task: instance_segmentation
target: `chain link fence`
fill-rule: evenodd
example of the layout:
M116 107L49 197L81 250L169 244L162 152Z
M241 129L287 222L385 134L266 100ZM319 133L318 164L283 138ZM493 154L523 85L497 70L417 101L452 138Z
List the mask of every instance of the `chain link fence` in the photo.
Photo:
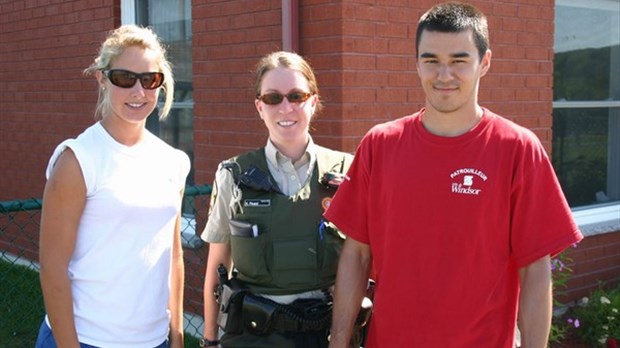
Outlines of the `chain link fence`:
M0 201L0 342L0 346L7 348L14 347L33 347L44 313L44 308L38 273L39 269L38 258L39 228L42 202L39 198L26 200ZM182 235L185 263L185 319L186 347L197 347L196 338L202 336L203 318L202 314L203 308L202 291L208 246L198 237L206 222L211 190L211 185L186 186L183 204Z

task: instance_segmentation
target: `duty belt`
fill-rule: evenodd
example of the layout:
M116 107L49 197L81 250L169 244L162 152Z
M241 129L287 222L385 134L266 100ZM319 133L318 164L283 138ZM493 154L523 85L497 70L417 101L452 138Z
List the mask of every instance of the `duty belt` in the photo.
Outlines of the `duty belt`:
M302 332L318 331L328 329L331 323L332 303L324 301L323 299L300 299L295 301L289 305L284 305L263 297L249 293L244 297L243 304L243 321L246 328L254 334L263 335L275 331Z
M305 332L325 330L328 329L331 323L331 309L320 319L298 319L292 318L286 313L277 313L271 327L273 331Z

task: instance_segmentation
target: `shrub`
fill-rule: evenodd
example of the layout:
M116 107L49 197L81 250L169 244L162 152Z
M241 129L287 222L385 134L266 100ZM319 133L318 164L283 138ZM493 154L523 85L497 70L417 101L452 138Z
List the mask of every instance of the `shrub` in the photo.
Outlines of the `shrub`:
M620 338L620 283L616 288L608 290L601 286L588 297L584 297L572 311L570 321L579 320L579 327L574 328L576 335L584 342L589 344L593 347L617 347L617 342Z

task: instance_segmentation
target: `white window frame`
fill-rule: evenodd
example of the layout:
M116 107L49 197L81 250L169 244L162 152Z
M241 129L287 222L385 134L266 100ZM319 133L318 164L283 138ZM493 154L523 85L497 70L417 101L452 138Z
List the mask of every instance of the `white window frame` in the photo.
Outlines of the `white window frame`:
M129 24L136 24L135 1L136 0L122 0L121 3L121 23L122 25Z
M620 204L611 203L611 204L598 205L593 207L587 206L589 207L576 208L571 211L584 236L591 236L616 231L620 231Z

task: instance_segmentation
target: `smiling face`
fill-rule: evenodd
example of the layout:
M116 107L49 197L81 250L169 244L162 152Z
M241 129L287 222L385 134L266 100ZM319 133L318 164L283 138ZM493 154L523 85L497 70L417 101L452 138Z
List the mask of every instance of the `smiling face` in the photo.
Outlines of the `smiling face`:
M309 125L315 110L318 99L317 95L313 94L310 98L301 103L291 103L285 98L278 105L269 105L258 99L255 100L255 106L261 118L264 122L269 132L270 141L281 151L299 147L305 147L309 139ZM291 69L283 67L277 67L266 72L261 81L260 95L271 93L279 93L285 95L292 92L299 92L310 93L308 81L301 72Z
M144 89L138 80L131 88L123 88L113 85L101 71L97 71L97 77L100 84L107 92L106 100L109 112L103 115L104 122L110 124L118 124L116 125L129 124L144 125L147 117L152 113L157 104L160 88L152 89ZM142 48L137 46L131 46L126 48L123 52L112 61L110 65L110 69L121 69L139 73L160 71L157 61L157 54L151 50Z
M484 56L480 58L471 30L453 33L448 32L424 31L421 36L418 51L417 71L426 95L426 106L427 112L437 114L455 114L463 113L470 114L476 109L478 101L478 90L480 78L485 75L490 65L491 53L488 49Z

